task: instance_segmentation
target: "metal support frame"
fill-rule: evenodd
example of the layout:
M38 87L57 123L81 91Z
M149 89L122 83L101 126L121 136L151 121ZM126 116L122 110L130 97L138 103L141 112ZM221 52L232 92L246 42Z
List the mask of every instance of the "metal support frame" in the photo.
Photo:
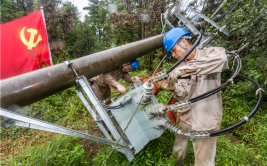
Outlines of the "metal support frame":
M213 21L209 18L198 12L196 10L189 6L187 6L188 9L197 15L202 18L206 21L209 22L209 23L220 31L224 33L225 35L230 36L230 34L227 30L226 31L224 27L221 27L218 25Z
M40 130L52 132L61 134L73 136L87 139L107 144L113 146L117 143L113 141L114 140L103 138L98 137L88 134L84 133L67 128L53 124L40 120L22 115L20 114L9 111L2 108L0 108L0 116L4 117L9 118L9 120L5 122L5 127L9 127L14 125L17 126L30 128ZM125 145L121 143L119 143L118 146L120 148L125 148Z
M78 95L79 96L86 107L95 120L106 137L111 140L111 138L105 128L101 122L102 121L104 122L111 133L116 140L120 140L119 139L121 135L116 128L113 122L106 111L102 106L99 99L98 98L92 88L88 83L86 78L83 76L81 76L76 79L76 91ZM125 155L130 162L134 159L135 159L133 153L130 149L130 148L124 139L121 139L119 143L124 144L125 146L117 150L119 151L125 154ZM83 92L87 95L97 111L99 115L96 115L95 113L90 106L90 105L83 93Z

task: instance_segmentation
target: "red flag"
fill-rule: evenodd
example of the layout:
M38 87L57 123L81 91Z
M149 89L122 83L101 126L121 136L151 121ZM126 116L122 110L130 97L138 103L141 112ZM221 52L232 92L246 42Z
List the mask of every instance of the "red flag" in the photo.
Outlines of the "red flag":
M1 33L1 68L0 79L3 79L21 74L35 70L40 68L44 65L51 65L52 61L50 52L48 42L45 24L43 15L41 10L29 15L7 23L0 25Z

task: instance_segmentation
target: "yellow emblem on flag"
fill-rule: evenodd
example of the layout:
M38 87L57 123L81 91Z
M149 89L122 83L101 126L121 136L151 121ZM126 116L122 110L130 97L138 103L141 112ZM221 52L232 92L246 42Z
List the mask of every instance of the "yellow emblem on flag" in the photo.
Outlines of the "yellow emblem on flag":
M39 35L37 40L34 44L34 38L38 31L35 29L31 29L33 28L28 29L27 32L31 33L29 41L27 41L24 35L25 27L21 30L20 35L20 37L23 43L27 46L28 46L28 49L31 50L32 50L33 47L37 47L36 46L41 40L42 42L42 38L41 35Z

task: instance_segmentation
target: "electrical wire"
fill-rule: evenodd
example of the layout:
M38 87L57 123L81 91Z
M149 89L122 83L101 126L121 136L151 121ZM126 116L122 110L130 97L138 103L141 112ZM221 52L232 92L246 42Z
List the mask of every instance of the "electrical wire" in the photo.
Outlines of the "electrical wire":
M205 93L193 98L188 101L192 103L193 103L208 97L224 89L229 85L230 85L230 84L239 73L241 69L242 65L241 59L240 59L239 55L235 54L237 53L231 52L226 52L229 54L234 54L236 59L237 59L237 67L234 73L228 81L222 85L217 88L216 88Z
M256 105L253 109L246 117L248 119L243 118L238 122L226 128L212 132L210 134L211 137L218 136L228 133L239 127L244 124L250 119L251 119L258 110L263 101L264 97L264 93L263 90L260 90L259 93L259 97L258 101ZM258 88L259 89L261 88L259 84L255 81L245 76L238 74L237 76L248 80L255 84ZM232 72L234 71L228 70Z
M156 72L158 68L166 57L168 56L166 55L165 55L158 65L156 69L155 68L154 72L151 77L153 77Z
M143 95L142 95L139 102L138 103L138 104L130 119L128 123L123 131L123 132L118 140L111 151L108 156L102 164L102 166L104 166L104 165L115 149L122 137L128 127L130 123L138 108L140 104L143 97Z
M101 105L106 108L109 109L118 109L123 107L123 105L122 104L116 105L118 106L113 106L107 105L101 102Z

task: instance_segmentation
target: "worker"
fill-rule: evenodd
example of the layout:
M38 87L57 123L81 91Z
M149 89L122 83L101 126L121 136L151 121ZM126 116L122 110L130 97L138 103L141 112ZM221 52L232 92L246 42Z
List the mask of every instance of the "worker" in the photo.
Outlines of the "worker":
M134 60L130 62L125 64L124 64L116 69L115 69L111 71L107 72L88 80L92 86L93 89L96 94L101 101L106 100L106 99L111 97L111 89L115 91L117 91L123 94L126 92L126 88L122 85L118 83L119 79L123 78L122 79L129 83L135 82L139 82L140 81L138 77L137 76L133 76L133 77L127 72L129 72L137 70L140 65L140 63L138 60Z
M188 57L177 67L170 73L168 78L160 81L157 83L164 89L172 90L173 95L178 101L183 100L188 100L211 90L220 86L221 84L221 73L223 69L228 69L227 57L224 48L220 47L211 47L204 50L194 49ZM179 127L183 133L189 133L193 131L212 131L219 130L220 128L222 117L222 99L221 94L220 92L194 103L191 103L189 107L177 110L179 120L177 120ZM167 56L172 55L176 60L181 59L192 46L190 38L191 33L187 32L185 29L179 28L174 28L165 34L163 41L164 46L167 51ZM213 137L209 139L193 139L193 144L195 159L195 166L211 166L215 165L216 146L217 138ZM177 160L177 165L182 165L188 149L189 139L182 135L176 135L175 142L173 148L173 155Z

